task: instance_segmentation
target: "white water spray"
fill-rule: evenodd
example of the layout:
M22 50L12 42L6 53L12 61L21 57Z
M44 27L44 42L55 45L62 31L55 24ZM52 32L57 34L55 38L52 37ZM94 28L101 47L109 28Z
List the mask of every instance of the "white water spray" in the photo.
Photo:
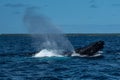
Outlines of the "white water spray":
M37 52L35 56L34 54L34 57L63 57L63 56L56 53L59 53L55 50L50 50L45 49L41 50L38 54Z
M65 37L64 36L61 32L56 26L51 23L50 19L49 19L40 13L39 14L39 9L35 8L27 8L25 12L24 18L23 20L25 24L26 27L28 28L29 32L32 36L34 40L35 41L31 44L34 46L36 46L35 48L37 51L40 50L40 52L36 54L35 53L35 57L39 57L50 56L63 55L65 51L66 52L70 52L71 53L66 53L66 55L71 55L72 53L73 51L74 53L74 49L73 47L67 38ZM37 42L40 41L40 43Z

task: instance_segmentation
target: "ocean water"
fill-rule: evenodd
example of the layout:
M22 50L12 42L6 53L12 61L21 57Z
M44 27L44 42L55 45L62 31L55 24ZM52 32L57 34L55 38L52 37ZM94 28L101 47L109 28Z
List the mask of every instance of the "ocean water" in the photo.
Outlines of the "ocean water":
M84 47L84 46L89 44L89 43L101 40L105 41L105 45L103 50L102 57L90 57L92 58L84 57L41 57L35 58L37 57L32 57L35 53L39 52L40 49L39 46L41 43L41 41L39 40L34 41L34 40L31 36L25 35L1 35L0 38L0 80L120 80L120 36L68 36L68 38L74 47L75 48ZM33 44L34 42L34 46Z

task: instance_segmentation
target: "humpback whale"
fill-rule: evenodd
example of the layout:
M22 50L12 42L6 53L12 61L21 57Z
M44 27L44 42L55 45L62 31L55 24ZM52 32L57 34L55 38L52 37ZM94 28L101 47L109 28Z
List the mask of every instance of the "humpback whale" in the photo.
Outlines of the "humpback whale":
M104 41L95 41L97 42L90 43L90 44L85 46L85 47L75 49L75 51L74 52L68 51L62 52L64 53L60 55L71 57L72 56L84 56L82 57L86 56L84 57L90 57L99 56L98 50L99 51L101 51L104 47L104 43L105 45ZM28 55L33 54L35 53L28 53ZM69 53L69 54L68 55L68 53Z
M93 56L97 54L97 52L103 49L104 47L104 41L96 41L98 42L94 42L82 48L79 48L75 49L75 53L81 55L89 56Z

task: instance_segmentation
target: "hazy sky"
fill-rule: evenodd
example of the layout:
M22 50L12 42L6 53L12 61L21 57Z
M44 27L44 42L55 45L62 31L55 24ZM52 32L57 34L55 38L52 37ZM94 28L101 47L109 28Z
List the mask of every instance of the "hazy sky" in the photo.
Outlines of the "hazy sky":
M54 24L58 26L63 32L68 33L119 33L120 31L120 0L0 0L0 33L25 33L27 32L27 28L23 25L23 16L25 12L26 8L33 7L40 8L40 11L45 15L50 18L53 23Z

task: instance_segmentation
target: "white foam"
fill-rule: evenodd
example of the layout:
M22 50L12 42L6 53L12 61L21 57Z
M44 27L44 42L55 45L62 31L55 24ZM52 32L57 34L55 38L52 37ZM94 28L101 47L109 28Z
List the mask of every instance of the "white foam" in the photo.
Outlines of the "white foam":
M70 56L80 56L80 54L74 53Z
M63 57L63 56L58 54L57 51L58 50L50 50L44 49L34 55L33 57L55 57L53 56L59 57Z
M81 55L76 53L71 55L74 57L76 56L77 57L97 57L102 55L103 54L99 54L99 53L92 56L85 55Z
M86 55L82 55L75 53L74 52L71 56L84 57L97 57L103 55L100 53L103 53L103 51L98 51L95 55L91 56Z

